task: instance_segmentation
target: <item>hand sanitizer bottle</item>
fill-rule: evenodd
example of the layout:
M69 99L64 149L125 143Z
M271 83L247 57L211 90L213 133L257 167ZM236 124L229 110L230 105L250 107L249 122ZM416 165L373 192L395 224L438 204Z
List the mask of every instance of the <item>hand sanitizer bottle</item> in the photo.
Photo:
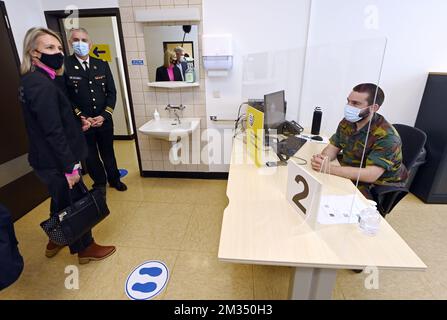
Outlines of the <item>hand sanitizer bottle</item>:
M157 109L156 109L153 115L155 121L159 121L160 120L160 116Z
M188 61L188 67L185 73L185 82L190 83L194 83L195 81L195 73L193 65L193 59L190 58L186 61Z

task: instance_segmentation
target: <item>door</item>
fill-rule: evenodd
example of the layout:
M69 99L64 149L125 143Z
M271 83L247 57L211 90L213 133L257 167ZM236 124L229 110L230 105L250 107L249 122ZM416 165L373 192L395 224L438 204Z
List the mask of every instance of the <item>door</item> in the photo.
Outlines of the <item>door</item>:
M6 9L3 2L0 2L0 46L2 50L0 57L0 64L2 67L2 74L0 77L0 115L0 202L8 208L12 214L15 221L48 197L46 189L40 182L34 174L28 163L27 156L28 147L26 130L24 124L21 106L18 99L19 85L20 81L19 66L19 60L17 52L7 16Z

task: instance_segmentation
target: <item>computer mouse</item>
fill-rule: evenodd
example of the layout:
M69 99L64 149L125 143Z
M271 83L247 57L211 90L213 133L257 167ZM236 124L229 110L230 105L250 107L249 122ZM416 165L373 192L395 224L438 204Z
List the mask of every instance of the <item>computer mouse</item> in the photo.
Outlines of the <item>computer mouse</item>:
M314 136L313 135L312 140L319 141L323 141L323 138L319 136Z

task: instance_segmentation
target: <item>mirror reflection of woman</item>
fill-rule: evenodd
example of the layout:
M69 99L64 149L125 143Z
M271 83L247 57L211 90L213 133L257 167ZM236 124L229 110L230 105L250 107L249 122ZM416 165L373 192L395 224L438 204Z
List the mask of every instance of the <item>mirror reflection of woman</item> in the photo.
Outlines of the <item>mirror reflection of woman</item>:
M180 71L176 66L176 56L174 52L166 50L164 54L164 65L157 68L156 73L156 80L157 82L162 81L182 81L182 76Z

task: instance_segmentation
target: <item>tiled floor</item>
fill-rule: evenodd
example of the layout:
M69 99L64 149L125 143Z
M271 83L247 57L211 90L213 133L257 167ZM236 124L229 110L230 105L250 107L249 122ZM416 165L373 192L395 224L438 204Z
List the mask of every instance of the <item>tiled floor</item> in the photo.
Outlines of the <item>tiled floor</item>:
M146 260L160 260L165 262L171 271L171 277L166 290L156 299L287 299L291 267L270 267L222 263L217 260L217 254L222 216L227 203L225 181L191 180L140 178L136 161L134 145L130 142L116 142L119 167L129 169L129 174L124 180L130 189L123 193L108 189L108 201L112 214L93 231L98 243L117 245L117 252L107 260L79 266L79 290L69 290L65 289L66 266L77 265L77 259L65 249L54 258L48 260L44 255L45 237L38 224L48 216L49 200L43 203L16 223L16 232L25 261L25 269L20 279L14 285L0 293L0 299L127 299L124 290L126 277L137 266ZM367 275L343 271L338 273L334 299L447 299L447 206L425 205L413 196L407 196L387 219L395 229L430 268L425 273L381 271L379 279L379 290L366 290L364 284Z

